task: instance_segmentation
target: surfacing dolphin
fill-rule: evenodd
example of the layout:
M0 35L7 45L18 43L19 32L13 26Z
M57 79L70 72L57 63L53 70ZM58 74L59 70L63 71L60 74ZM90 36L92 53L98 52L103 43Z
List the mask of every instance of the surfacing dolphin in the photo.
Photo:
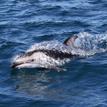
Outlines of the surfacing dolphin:
M60 69L61 66L68 62L72 59L79 56L78 55L77 53L76 55L74 51L73 53L73 48L75 47L74 44L75 40L79 37L77 36L73 36L68 38L63 42L65 43L61 43L58 41L51 41L39 43L37 43L34 45L24 53L25 54L15 56L12 61L12 66L10 67L15 68L38 68L55 69Z

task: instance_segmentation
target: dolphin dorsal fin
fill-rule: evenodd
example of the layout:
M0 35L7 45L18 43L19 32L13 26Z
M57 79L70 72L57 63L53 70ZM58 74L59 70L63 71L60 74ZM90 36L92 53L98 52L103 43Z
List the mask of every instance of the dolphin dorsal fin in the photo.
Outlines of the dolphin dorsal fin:
M72 46L71 45L73 46L74 45L74 41L79 37L75 35L75 36L68 37L63 43L64 44L68 46Z

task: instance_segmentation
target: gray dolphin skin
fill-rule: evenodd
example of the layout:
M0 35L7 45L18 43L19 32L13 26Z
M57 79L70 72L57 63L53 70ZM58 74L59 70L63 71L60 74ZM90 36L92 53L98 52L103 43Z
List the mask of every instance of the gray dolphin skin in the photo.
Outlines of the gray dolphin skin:
M71 46L74 46L74 41L79 37L76 35L74 36L68 37L64 42L65 45L69 46L73 45Z
M56 42L56 45L54 41L54 45L55 45L53 48L53 44L50 42L45 42L45 45L41 43L41 45L39 42L39 45L35 46L28 51L21 55L19 55L13 59L11 67L14 68L42 68L53 69L58 68L68 62L73 58L77 57L79 55L72 54L71 50L73 50L69 47L73 46L75 39L76 41L77 36L73 36L68 38L63 42L65 43L60 43ZM49 47L50 45L50 49Z

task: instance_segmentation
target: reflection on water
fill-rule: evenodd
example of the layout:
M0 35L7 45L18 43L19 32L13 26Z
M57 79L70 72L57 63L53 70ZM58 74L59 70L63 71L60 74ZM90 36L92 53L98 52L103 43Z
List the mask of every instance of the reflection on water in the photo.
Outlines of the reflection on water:
M37 71L34 69L30 70L32 69L26 71L25 69L21 70L17 71L19 72L15 71L15 73L13 70L11 76L14 81L16 80L15 87L15 91L19 93L23 93L27 96L35 97L41 99L57 101L66 101L73 98L72 97L72 96L80 94L81 89L75 92L74 90L69 90L70 87L65 87L65 84L68 85L65 83L67 82L66 78L68 78L67 72L65 71L61 72L51 71L53 72L48 72L44 70L41 70ZM71 84L73 84L72 81ZM65 82L64 84L63 82Z

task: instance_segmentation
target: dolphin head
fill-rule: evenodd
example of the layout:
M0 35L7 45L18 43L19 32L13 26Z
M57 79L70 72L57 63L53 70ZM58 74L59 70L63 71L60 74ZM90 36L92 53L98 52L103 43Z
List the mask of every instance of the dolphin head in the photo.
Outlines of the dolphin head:
M37 56L40 54L38 53L33 52L35 53L32 52L27 52L29 53L25 53L21 55L15 56L12 61L11 67L14 68L32 68L38 66L35 64L37 60Z

